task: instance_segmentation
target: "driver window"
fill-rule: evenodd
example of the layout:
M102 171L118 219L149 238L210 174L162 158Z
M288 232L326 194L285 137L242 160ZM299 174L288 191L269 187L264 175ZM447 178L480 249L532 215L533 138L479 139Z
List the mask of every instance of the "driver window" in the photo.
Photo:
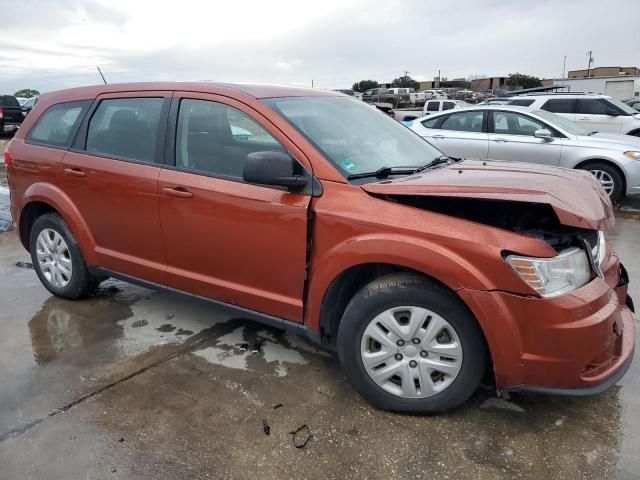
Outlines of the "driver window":
M509 112L493 112L494 124L494 133L500 134L533 136L536 130L546 128L543 124L527 116Z

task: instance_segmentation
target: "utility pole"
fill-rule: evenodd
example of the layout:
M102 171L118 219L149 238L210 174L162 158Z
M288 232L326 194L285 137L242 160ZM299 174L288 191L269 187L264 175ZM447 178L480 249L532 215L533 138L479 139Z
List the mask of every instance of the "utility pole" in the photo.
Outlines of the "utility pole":
M312 78L311 84L311 88L314 88L314 81Z
M592 50L589 50L587 54L588 54L588 62L587 77L590 78L591 69L591 65L593 61L592 52Z
M562 80L563 79L565 78L566 62L567 56L565 54L563 64L562 76Z

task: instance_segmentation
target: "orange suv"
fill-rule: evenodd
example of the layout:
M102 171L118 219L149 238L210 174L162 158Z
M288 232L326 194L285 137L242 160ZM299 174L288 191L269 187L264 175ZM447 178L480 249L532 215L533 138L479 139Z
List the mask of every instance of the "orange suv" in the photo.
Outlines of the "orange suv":
M107 276L206 298L243 316L281 328L291 328L335 352L351 384L377 408L429 414L445 411L466 401L489 371L498 390L522 390L581 395L601 392L619 380L630 365L634 349L633 303L627 293L628 275L602 233L614 223L611 201L590 173L516 163L450 159L408 129L360 101L335 92L270 86L194 83L148 83L78 88L43 95L5 152L15 226L44 286L55 295L72 300L90 294Z

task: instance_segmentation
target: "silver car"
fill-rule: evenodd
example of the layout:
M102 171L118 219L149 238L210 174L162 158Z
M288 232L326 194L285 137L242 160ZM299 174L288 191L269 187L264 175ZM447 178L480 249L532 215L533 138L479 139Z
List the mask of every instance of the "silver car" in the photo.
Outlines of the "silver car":
M622 135L591 132L560 116L543 110L531 111L524 107L501 105L493 106L487 105L446 112L414 120L410 128L449 156L482 159L518 161L581 169L589 171L596 176L613 201L618 201L622 196L634 192L640 192L640 138Z

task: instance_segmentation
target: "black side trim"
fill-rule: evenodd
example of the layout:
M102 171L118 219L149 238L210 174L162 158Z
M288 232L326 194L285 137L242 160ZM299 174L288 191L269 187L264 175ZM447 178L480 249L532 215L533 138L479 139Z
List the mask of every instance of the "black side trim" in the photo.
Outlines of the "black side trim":
M582 388L559 388L524 385L517 386L500 389L501 391L514 392L512 391L538 393L552 395L575 396L588 396L597 395L607 390L616 384L625 374L629 368L633 360L634 352L632 352L626 362L611 376L599 384L590 387Z
M177 289L105 269L98 267L89 267L90 272L94 275L112 277L133 284L147 288L190 297L202 301L214 304L231 314L240 314L245 318L254 321L276 328L289 331L299 335L307 339L315 346L322 348L320 332L311 330L301 323L295 322L252 310L239 306L226 303L221 301L187 292Z

